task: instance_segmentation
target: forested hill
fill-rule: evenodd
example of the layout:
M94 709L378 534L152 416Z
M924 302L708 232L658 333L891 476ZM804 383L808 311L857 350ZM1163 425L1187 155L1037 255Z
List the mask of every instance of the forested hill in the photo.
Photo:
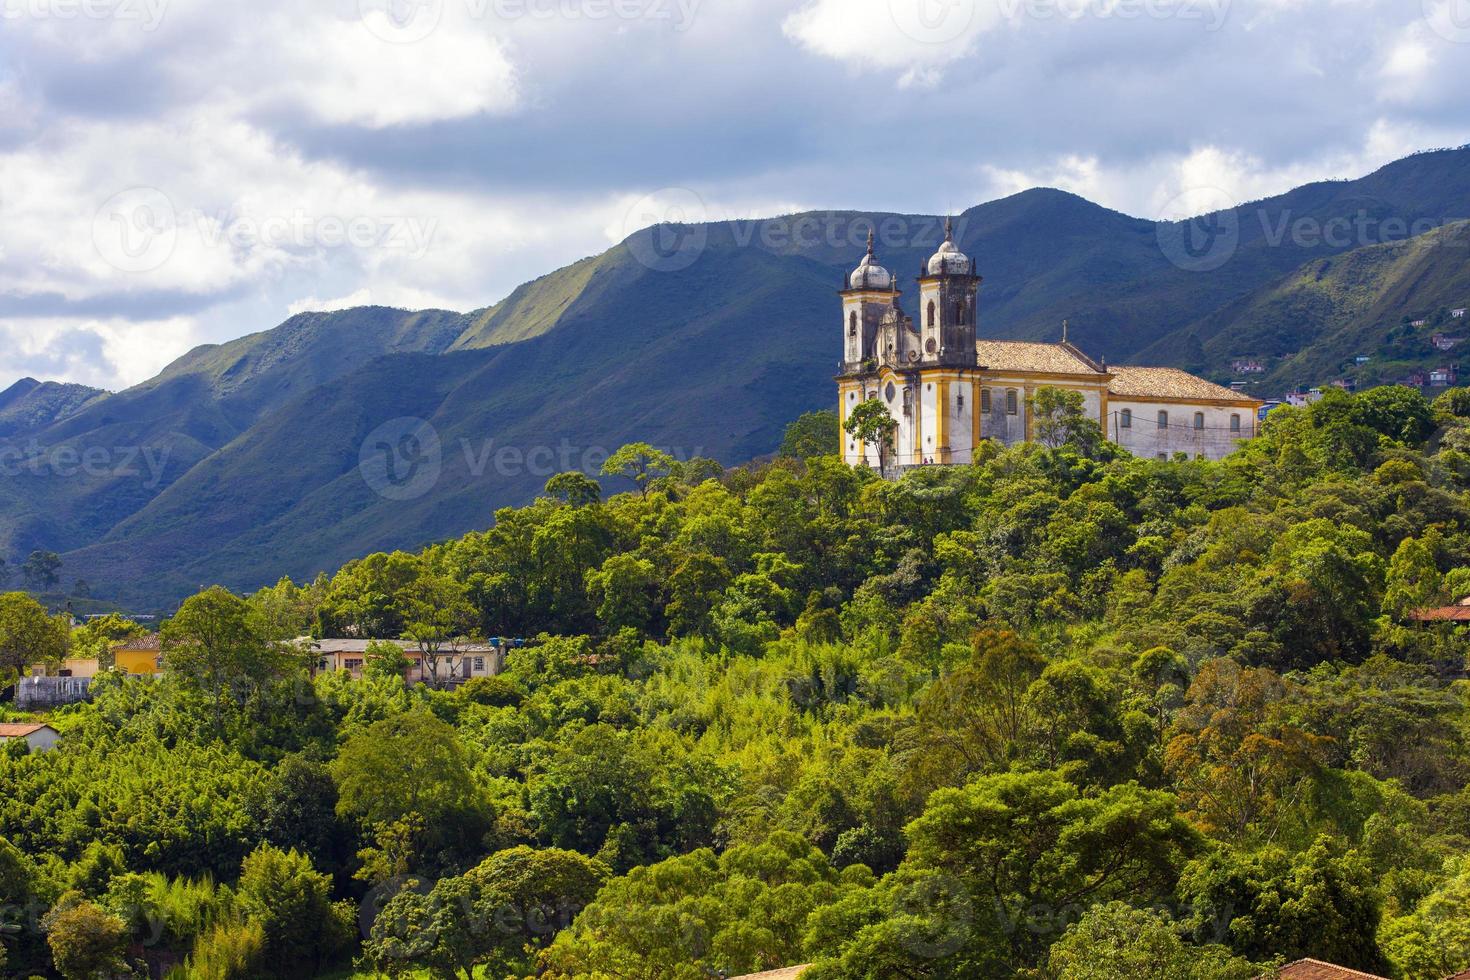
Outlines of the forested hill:
M776 462L724 471L634 447L611 462L635 487L611 498L581 473L559 474L532 505L499 513L493 527L416 552L373 553L314 583L282 582L244 598L218 587L193 595L162 628L162 678L96 680L93 702L52 714L60 747L31 755L16 741L0 752L0 906L14 911L0 945L10 975L122 976L181 963L178 978L355 975L696 980L812 962L806 980L1025 978L1029 980L1248 980L1304 956L1399 980L1440 980L1470 967L1470 730L1465 627L1413 614L1470 596L1470 390L1455 389L1431 404L1416 390L1387 387L1272 414L1263 436L1223 462L1140 460L1120 453L1079 410L1060 405L1049 425L1059 446L991 447L974 466L928 469L890 483L804 448L803 425ZM411 640L422 654L455 659L461 634L526 637L503 673L448 690L404 686L402 647L373 645L361 674L307 672L317 658L290 641L304 634ZM23 594L0 595L0 671L107 650L136 629L114 617L73 629Z
M416 546L484 526L497 507L530 500L547 477L546 453L594 469L602 454L634 439L734 464L772 451L789 419L832 402L837 288L861 256L868 227L877 226L880 259L907 284L943 236L940 218L845 211L645 230L611 249L527 284L493 307L467 313L365 309L297 316L274 329L189 353L156 378L127 391L48 401L18 424L0 407L0 453L24 462L0 484L0 555L14 566L36 549L63 554L63 590L85 578L94 594L139 609L167 610L204 581L254 589L280 571L310 577L373 549ZM985 274L980 328L990 336L1054 340L1068 318L1073 342L1115 364L1143 358L1226 377L1236 356L1263 356L1275 372L1270 383L1323 383L1341 375L1341 353L1371 342L1384 346L1382 377L1430 359L1425 336L1397 349L1378 318L1463 304L1451 257L1425 257L1440 273L1414 275L1414 263L1374 262L1372 249L1464 215L1470 195L1470 149L1411 156L1363 179L1315 184L1191 223L1163 224L1128 217L1057 190L1037 189L971 208L956 219L957 237ZM406 419L424 420L442 451L438 478L411 499L378 494L358 467L383 430ZM1344 266L1382 278L1350 282L1321 271L1349 252ZM1306 302L1297 283L1318 278L1343 288Z

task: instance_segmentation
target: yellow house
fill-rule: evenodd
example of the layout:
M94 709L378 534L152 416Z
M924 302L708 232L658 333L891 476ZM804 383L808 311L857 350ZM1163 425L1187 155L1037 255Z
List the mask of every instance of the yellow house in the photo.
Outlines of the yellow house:
M117 668L129 674L142 675L158 674L162 672L161 644L159 634L153 633L121 643L114 648L114 663Z

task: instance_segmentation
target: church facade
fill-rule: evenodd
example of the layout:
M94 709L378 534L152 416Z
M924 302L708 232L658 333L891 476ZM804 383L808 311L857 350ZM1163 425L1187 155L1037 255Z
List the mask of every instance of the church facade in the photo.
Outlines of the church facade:
M878 446L861 443L842 430L846 462L893 470L918 465L970 464L976 447L989 438L1008 445L1031 440L1035 429L1029 400L1038 389L1047 386L1080 392L1086 412L1097 419L1106 437L1138 456L1168 460L1181 453L1190 458L1220 459L1234 451L1240 440L1256 437L1260 402L1177 369L1150 367L1111 367L1086 355L1064 338L1060 344L981 339L978 330L979 277L973 261L955 246L951 224L944 243L925 265L918 282L918 323L902 309L896 278L878 263L870 234L868 253L841 290L844 346L839 376L840 417L844 425L857 405L874 398L886 406L897 427L892 445L880 456Z

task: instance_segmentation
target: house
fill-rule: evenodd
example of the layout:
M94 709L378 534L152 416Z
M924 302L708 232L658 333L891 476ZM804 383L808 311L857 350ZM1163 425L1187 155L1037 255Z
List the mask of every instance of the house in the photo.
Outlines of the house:
M1282 980L1388 980L1380 976L1343 967L1313 959L1303 959L1287 965L1281 969L1277 975Z
M1431 337L1431 344L1438 350L1447 352L1463 342L1465 338L1447 335L1442 333L1437 333Z
M1467 312L1467 308L1459 308L1451 311L1452 318L1457 319L1464 319Z
M1427 319L1418 319L1411 321L1410 325L1413 327L1418 328L1426 326L1428 322Z
M23 740L32 752L45 752L54 748L60 738L60 733L50 725L33 723L2 723L0 727L0 745L7 745L13 740Z
M161 635L157 633L152 633L121 643L113 648L114 663L116 668L130 675L154 675L162 673Z
M399 646L410 664L404 679L410 683L423 683L428 678L423 655L415 642L407 640L379 641L355 638L310 640L313 651L320 655L315 669L319 671L346 671L356 678L361 677L366 661L366 652L370 643L386 642ZM449 683L459 683L474 677L493 676L503 672L508 649L518 641L498 640L493 643L464 644L452 652L446 644L437 664L437 680Z
M1433 369L1429 373L1429 384L1433 387L1448 387L1456 384L1457 374L1457 369L1455 365L1448 365Z
M1295 407L1305 407L1322 399L1323 393L1320 388L1313 388L1305 392L1298 391L1287 394L1286 403Z
M1237 374L1261 374L1266 372L1266 366L1261 361L1249 359L1235 360L1232 364L1232 370Z
M1357 388L1357 383L1355 379L1350 378L1336 379L1330 384L1346 392L1354 392Z
M1363 365L1371 362L1371 355L1365 354L1357 354L1354 359L1356 364Z
M1427 385L1428 381L1428 373L1422 369L1415 369L1408 374L1403 380L1403 384L1412 387L1423 387Z

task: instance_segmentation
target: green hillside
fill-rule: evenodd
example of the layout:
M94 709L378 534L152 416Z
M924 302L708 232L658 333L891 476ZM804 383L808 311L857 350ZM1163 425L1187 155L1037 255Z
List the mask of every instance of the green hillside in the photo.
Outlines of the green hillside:
M545 482L545 467L486 466L482 452L572 448L574 464L635 437L734 463L771 451L789 419L832 402L837 288L861 255L870 220L880 228L879 257L907 286L943 236L939 217L834 212L684 228L703 247L669 272L656 257L655 229L521 287L499 304L468 314L369 308L298 316L271 330L191 352L146 384L66 408L24 438L42 453L134 450L148 466L61 475L40 469L0 483L0 556L21 556L38 547L65 553L68 574L87 578L99 595L165 606L208 580L251 589L283 569L299 576L330 568L365 550L415 545L486 525L498 507L527 500ZM1135 219L1056 190L1038 189L972 208L955 220L959 241L983 272L981 330L994 337L1055 339L1069 318L1074 342L1113 363L1172 363L1220 376L1245 344L1272 351L1280 380L1301 370L1322 371L1367 342L1356 331L1382 308L1434 308L1455 291L1453 263L1425 257L1439 272L1416 274L1416 259L1390 260L1275 231L1294 222L1391 218L1404 224L1457 212L1470 197L1470 149L1417 155L1360 180L1315 184L1237 210L1229 260L1198 272L1170 249L1184 228ZM406 416L431 422L443 445L442 476L413 500L384 500L366 486L358 469L361 442L380 425ZM1323 278L1315 292L1290 286L1305 275ZM1283 366L1305 346L1304 362Z
M1460 222L1409 240L1359 249L1337 257L1312 261L1276 284L1203 320L1198 329L1207 337L1198 366L1223 377L1234 358L1258 359L1269 367L1259 386L1270 393L1298 383L1320 384L1346 377L1363 386L1399 381L1411 371L1455 361L1455 355L1436 350L1429 340L1435 333L1465 333L1468 324L1451 319L1450 310L1470 306L1470 222ZM1427 321L1419 329L1408 324L1421 319ZM1371 358L1364 364L1356 363L1359 355Z

